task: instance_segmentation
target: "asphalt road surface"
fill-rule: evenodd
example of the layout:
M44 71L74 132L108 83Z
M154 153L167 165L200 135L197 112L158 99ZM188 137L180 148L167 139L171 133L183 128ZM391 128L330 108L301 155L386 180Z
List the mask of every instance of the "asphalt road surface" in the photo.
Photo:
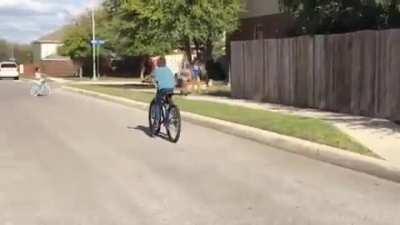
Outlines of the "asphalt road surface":
M0 225L56 225L60 224L71 225L156 225L160 224L177 225L319 225L396 225L400 224L400 185L395 183L274 149L270 147L185 122L181 142L174 145L161 138L150 138L147 134L147 114L143 111L81 95L65 92L56 88L52 96L39 98L29 96L30 83L0 80Z

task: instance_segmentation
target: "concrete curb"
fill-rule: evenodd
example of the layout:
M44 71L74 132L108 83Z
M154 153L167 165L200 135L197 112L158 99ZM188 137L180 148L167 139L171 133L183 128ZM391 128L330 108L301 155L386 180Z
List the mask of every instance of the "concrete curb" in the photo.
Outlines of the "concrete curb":
M385 161L364 156L328 146L307 141L251 127L199 115L187 112L180 112L184 120L200 125L211 128L233 135L248 139L287 151L293 153L339 166L368 174L400 183L400 168ZM62 87L66 90L81 93L87 95L118 102L127 105L131 105L144 110L148 109L148 104L123 98L91 91L70 87Z
M49 76L48 79L54 82L61 84L67 84L72 83L78 85L132 85L146 87L152 86L151 85L138 81L131 81L105 80L99 80L95 81L89 80L70 80L62 78L53 77Z
M64 84L73 82L74 81L70 81L62 78L52 77L48 77L48 79L52 81L57 83Z

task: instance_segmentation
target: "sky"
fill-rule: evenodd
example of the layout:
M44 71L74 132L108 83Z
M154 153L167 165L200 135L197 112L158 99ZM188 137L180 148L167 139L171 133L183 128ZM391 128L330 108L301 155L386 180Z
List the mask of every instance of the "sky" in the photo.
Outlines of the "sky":
M95 0L0 0L0 39L6 39L7 41L19 43L29 43L57 29L70 22L71 19L82 13L92 5L95 4Z

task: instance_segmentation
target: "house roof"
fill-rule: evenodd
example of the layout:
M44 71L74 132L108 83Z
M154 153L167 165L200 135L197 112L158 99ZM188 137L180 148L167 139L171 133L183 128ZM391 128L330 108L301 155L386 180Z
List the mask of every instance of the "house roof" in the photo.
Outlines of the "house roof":
M50 55L46 57L43 59L41 60L50 61L63 61L70 60L70 57L61 56L57 54L52 54L54 55Z
M65 33L65 29L64 27L62 28L57 30L42 37L35 41L33 42L36 43L62 43Z

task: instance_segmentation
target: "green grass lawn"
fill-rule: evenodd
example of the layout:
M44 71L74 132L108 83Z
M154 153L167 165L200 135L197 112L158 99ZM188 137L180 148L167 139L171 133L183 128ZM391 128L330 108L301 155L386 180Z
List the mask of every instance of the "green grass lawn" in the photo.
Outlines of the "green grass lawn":
M318 119L308 118L261 110L252 109L244 107L232 106L230 105L205 101L189 100L176 96L175 101L181 110L197 114L227 121L241 124L298 138L347 150L361 154L376 157L371 151L354 140L349 136L345 134L328 122ZM142 102L150 103L154 96L152 93L140 92L127 90L123 88L103 86L93 85L76 85L75 87L83 89L126 98Z

